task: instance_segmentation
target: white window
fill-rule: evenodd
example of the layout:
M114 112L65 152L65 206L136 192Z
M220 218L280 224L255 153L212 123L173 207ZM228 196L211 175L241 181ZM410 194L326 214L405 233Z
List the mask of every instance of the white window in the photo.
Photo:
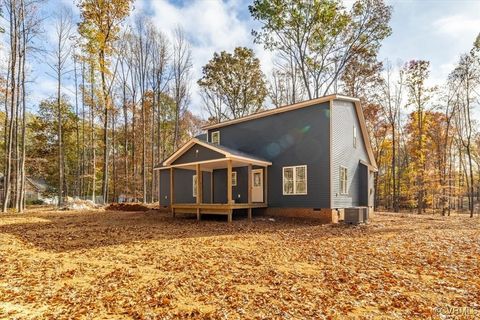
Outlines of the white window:
M193 175L192 178L193 195L193 197L196 197L197 195L197 175Z
M232 180L232 186L237 186L237 173L238 172L234 171L233 170L231 178Z
M211 143L214 144L219 145L220 143L220 133L219 131L215 131L211 133Z
M303 195L307 194L307 168L306 164L301 166L283 167L283 195Z
M347 186L348 176L347 169L348 168L340 166L340 193L343 194L347 194L348 187Z
M353 147L356 148L357 144L357 129L355 125L353 127Z

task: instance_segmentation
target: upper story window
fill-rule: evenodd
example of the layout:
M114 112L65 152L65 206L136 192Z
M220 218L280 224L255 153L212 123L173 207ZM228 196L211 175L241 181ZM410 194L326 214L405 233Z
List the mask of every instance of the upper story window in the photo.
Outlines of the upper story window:
M232 182L232 186L237 186L237 173L238 172L234 171L233 170L231 178Z
M307 194L307 166L305 165L297 166L283 167L283 195L303 195Z
M357 146L357 129L355 124L353 127L353 147L356 148Z
M211 143L214 144L219 145L220 143L220 131L215 131L211 133Z
M340 169L340 193L343 194L347 194L348 192L348 188L347 184L348 178L348 172L346 167L341 166Z

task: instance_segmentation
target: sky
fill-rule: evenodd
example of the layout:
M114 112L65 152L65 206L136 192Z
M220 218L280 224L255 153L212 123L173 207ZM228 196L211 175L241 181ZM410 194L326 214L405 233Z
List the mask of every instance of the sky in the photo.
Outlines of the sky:
M383 42L379 55L380 60L388 59L395 65L414 59L422 59L431 61L431 77L429 81L431 85L441 85L449 74L461 54L470 50L474 40L480 31L480 0L389 0L386 2L393 7L393 15L391 21L392 35ZM178 25L183 28L191 44L193 63L190 108L195 114L206 117L205 113L202 109L196 81L201 77L201 69L212 57L214 52L225 50L231 52L236 46L245 46L253 48L261 63L263 72L268 75L272 72L274 54L253 43L252 30L259 27L258 23L252 20L248 11L248 6L252 1L230 0L199 0L195 1L183 0L138 0L134 3L133 16L140 13L150 16L154 24L169 37ZM48 75L48 68L45 63L48 57L39 57L30 66L33 77L30 87L32 103L31 107L33 110L40 100L55 94L55 80ZM54 29L52 14L62 5L70 7L78 17L78 11L73 0L49 0L42 9L47 17L44 26L45 32L43 40L46 44L51 39ZM72 82L66 81L65 93L73 94ZM5 55L0 52L0 59Z

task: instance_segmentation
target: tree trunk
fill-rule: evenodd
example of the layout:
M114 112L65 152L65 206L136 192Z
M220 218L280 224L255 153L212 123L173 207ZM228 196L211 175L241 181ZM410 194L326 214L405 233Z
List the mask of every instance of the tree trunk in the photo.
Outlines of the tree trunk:
M14 124L14 118L17 94L16 93L16 79L15 79L17 59L17 32L16 9L15 1L10 1L10 21L11 59L10 57L11 65L10 64L11 72L10 74L11 78L11 87L10 89L11 93L10 118L8 140L7 157L6 155L7 160L4 181L4 200L2 210L2 212L7 212L7 209L10 202L12 161L13 140Z
M103 141L104 145L103 164L102 190L103 203L108 203L108 178L109 180L108 171L109 152L108 129L108 111L109 109L107 101L107 92L105 74L106 63L105 58L105 53L102 51L100 51L100 70L102 85L102 96L104 107L104 128Z

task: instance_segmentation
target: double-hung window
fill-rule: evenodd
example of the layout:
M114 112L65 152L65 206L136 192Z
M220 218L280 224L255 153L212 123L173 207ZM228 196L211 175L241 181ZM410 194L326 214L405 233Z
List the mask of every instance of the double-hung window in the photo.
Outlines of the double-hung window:
M232 186L237 186L237 173L236 171L232 171L232 175L231 178L232 182Z
M303 195L307 194L307 165L300 165L302 166L297 166L283 167L283 195Z

